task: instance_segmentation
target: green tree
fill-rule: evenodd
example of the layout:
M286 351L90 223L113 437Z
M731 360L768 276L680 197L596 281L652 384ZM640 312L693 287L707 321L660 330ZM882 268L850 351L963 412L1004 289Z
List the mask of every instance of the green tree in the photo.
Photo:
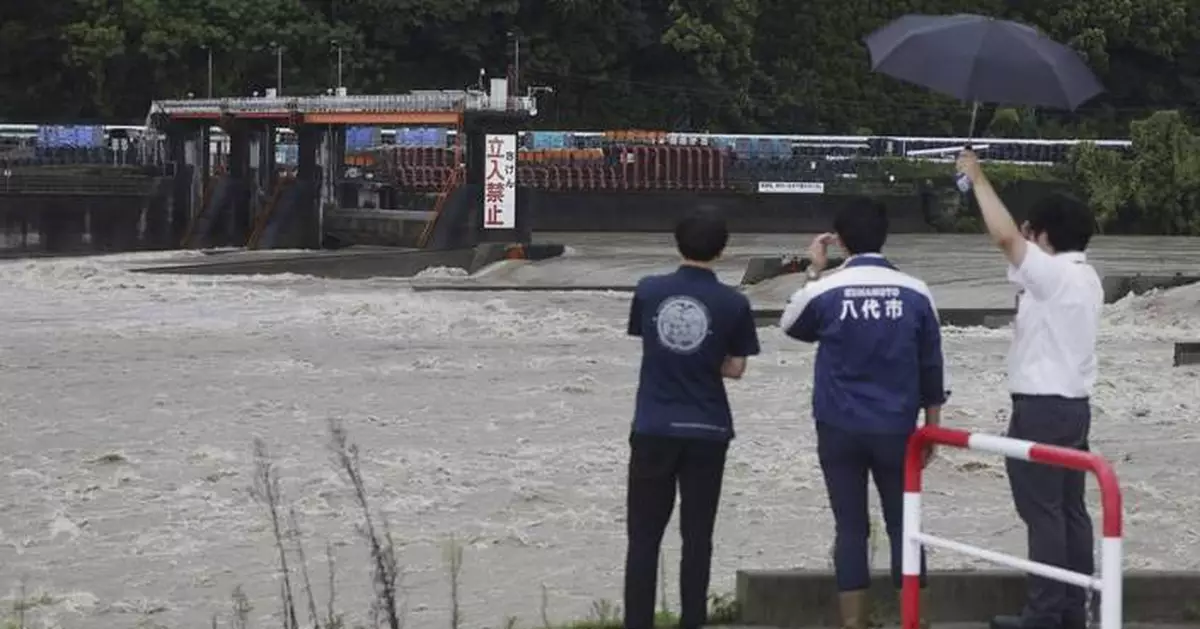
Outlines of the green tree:
M1070 163L1076 181L1096 212L1099 226L1104 229L1115 225L1137 231L1168 234L1200 234L1200 140L1176 111L1163 111L1131 124L1132 155L1127 158L1089 143L1080 144L1071 152Z
M555 93L543 100L541 124L565 128L650 128L709 131L849 134L866 127L890 135L965 134L970 116L969 106L870 71L862 40L872 30L905 13L981 13L1026 21L1083 52L1110 92L1077 112L1019 111L1019 133L1052 137L1110 137L1128 134L1129 123L1157 111L1200 102L1200 3L1184 0L1103 0L1087 3L1059 0L822 0L799 5L781 0L648 0L635 3L606 0L188 0L5 2L0 27L0 119L40 122L93 119L131 122L141 120L152 99L204 93L207 49L213 53L216 93L245 96L276 84L276 50L282 46L284 93L319 93L335 85L335 42L343 52L345 84L354 92L400 92L412 89L462 88L476 83L481 68L493 77L506 72L515 39L521 46L521 84L553 86Z
M109 13L105 0L77 0L80 20L68 23L63 28L63 35L68 45L66 60L82 84L89 86L87 92L94 106L84 112L109 118L116 113L108 94L110 86L110 68L114 65L113 61L125 56L127 34L122 16ZM118 75L113 82L121 81Z
M756 62L752 52L759 9L757 0L675 0L668 6L672 22L663 35L663 42L679 54L683 61L681 65L684 71L695 75L700 85L714 96L695 105L693 111L702 112L692 120L706 126L713 124L726 127L751 126L754 113L751 89L758 75Z
M1133 195L1140 211L1142 224L1158 233L1177 234L1196 233L1200 225L1196 205L1200 198L1200 140L1190 130L1177 111L1161 111L1144 120L1133 123L1131 133L1135 155L1132 166L1131 178L1138 183Z
M1136 182L1130 178L1130 162L1119 153L1098 147L1090 142L1077 145L1070 155L1070 165L1076 183L1085 195L1096 215L1097 226L1102 232L1116 222L1120 213L1131 201L1136 189Z

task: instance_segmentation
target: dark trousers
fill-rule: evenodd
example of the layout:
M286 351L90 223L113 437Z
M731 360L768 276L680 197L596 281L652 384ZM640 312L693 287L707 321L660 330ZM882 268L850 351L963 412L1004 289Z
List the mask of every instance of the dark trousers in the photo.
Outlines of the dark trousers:
M908 434L873 434L852 432L817 421L818 455L835 521L835 539L834 560L837 586L840 592L867 589L870 583L868 548L870 533L870 519L868 509L868 475L872 477L880 498L890 547L892 581L898 589L901 583L904 466ZM925 582L925 556L922 550L920 571L922 586Z
M628 477L627 504L627 526L628 544L625 569L624 608L626 629L651 629L654 625L656 590L661 541L674 507L677 485L680 499L680 530L682 538L682 553L680 565L681 628L698 629L706 622L713 533L720 495L728 443L695 439L686 439L633 434L630 439L631 449Z
M1086 574L1094 573L1092 523L1085 504L1086 473L1009 458L1007 470L1016 509L1027 527L1029 556L1031 560ZM1088 399L1072 399L1055 396L1035 396L1013 395L1013 409L1008 433L1010 437L1048 444L1087 450L1091 418L1090 405ZM1085 618L1088 593L1085 589L1031 575L1028 582L1028 601L1022 615L1027 625L1053 627L1064 621Z

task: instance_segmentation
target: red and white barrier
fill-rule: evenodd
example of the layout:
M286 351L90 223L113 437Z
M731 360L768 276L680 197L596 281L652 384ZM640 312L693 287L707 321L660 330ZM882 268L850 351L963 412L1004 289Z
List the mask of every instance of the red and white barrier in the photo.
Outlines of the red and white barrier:
M1004 437L973 433L940 427L922 427L910 438L906 458L902 556L902 629L920 629L920 556L922 546L943 548L1040 576L1101 592L1100 629L1119 629L1122 624L1122 500L1118 480L1110 465L1103 457L1089 452ZM924 533L921 529L921 500L924 450L927 445L940 445L989 452L1016 459L1092 473L1097 479L1101 493L1103 537L1099 578L956 542Z

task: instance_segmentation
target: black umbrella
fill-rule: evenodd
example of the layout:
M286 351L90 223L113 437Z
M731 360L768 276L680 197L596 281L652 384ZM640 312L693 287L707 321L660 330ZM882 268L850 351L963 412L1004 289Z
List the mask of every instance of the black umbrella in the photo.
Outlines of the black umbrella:
M976 104L972 119L972 133L979 102L1004 105L1033 106L1072 110L1103 91L1103 87L1075 51L1046 37L1030 26L978 15L961 14L949 16L906 15L870 34L864 40L869 50L873 70Z

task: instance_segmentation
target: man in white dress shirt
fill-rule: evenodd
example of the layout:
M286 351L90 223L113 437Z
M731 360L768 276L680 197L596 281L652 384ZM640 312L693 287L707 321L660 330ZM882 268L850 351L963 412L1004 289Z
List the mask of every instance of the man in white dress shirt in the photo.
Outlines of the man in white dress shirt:
M1084 450L1088 449L1091 414L1089 399L1096 379L1096 335L1103 302L1102 282L1084 254L1094 229L1094 216L1085 205L1066 195L1050 195L1031 207L1024 228L1019 228L982 171L975 153L965 150L958 159L958 170L969 178L988 231L1009 262L1008 278L1021 289L1008 362L1008 386L1014 403L1008 431L1009 437ZM1086 574L1094 573L1092 523L1084 502L1085 473L1017 460L1008 459L1007 469L1016 509L1028 528L1029 559ZM1088 592L1078 587L1030 575L1027 603L1019 616L998 616L991 621L992 629L1085 629Z

